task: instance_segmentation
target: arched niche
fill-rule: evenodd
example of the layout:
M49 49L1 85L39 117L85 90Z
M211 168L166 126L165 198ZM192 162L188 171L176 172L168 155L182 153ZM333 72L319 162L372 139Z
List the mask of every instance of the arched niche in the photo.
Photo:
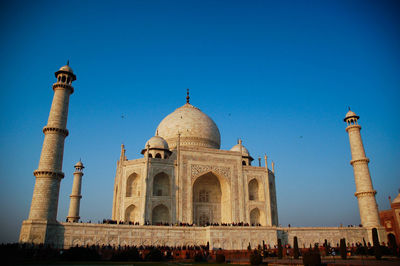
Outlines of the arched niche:
M250 224L252 225L256 225L260 224L260 212L258 208L255 208L251 210L250 215Z
M230 192L228 183L213 172L208 172L196 178L193 184L192 193L192 199L193 223L202 225L208 222L212 223L231 222L231 211Z
M129 221L133 222L138 221L138 210L136 206L132 204L133 205L128 206L125 211L125 221Z
M167 222L168 223L170 223L170 216L168 208L164 205L162 204L158 204L160 205L155 206L152 211L152 223L153 225Z
M170 196L170 182L169 177L166 173L162 172L161 172L154 177L153 182L153 196Z
M126 184L126 197L140 196L140 192L138 188L139 177L138 176L136 173L132 173L127 179Z
M257 178L252 178L248 184L248 198L251 202L251 200L256 201L264 201L264 196L263 192L264 192L262 184Z
M389 233L387 236L387 240L389 248L390 247L394 247L396 243L396 238L394 234L393 233Z

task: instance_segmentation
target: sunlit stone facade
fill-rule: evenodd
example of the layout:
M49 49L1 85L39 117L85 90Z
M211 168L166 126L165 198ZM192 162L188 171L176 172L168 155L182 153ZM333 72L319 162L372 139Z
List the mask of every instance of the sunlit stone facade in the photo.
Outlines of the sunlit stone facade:
M166 223L170 224L183 223L202 225L209 223L237 223L242 222L255 225L270 226L278 226L278 221L274 172L264 167L251 166L252 157L241 141L230 150L220 150L220 133L215 123L206 115L188 102L169 115L161 122L156 131L156 135L147 142L142 152L144 157L134 160L127 160L125 154L125 148L122 147L121 156L118 162L114 190L113 212L112 219L119 221L134 222L155 224Z

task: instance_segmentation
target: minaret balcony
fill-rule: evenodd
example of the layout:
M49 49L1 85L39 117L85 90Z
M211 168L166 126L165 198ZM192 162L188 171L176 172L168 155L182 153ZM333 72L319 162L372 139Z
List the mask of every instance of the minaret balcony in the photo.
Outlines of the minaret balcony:
M60 88L69 89L71 94L73 94L74 90L74 87L72 85L64 83L62 83L56 82L58 83L54 83L52 87L54 92L57 88Z
M43 129L43 133L46 134L46 132L53 133L60 133L66 137L69 135L69 131L66 129L65 129L54 127L45 126Z
M356 160L351 160L350 163L352 165L359 163L369 163L369 159L365 157L366 158L354 159Z
M44 170L35 170L33 173L33 175L37 178L56 178L60 179L64 178L64 174L63 172L59 172Z

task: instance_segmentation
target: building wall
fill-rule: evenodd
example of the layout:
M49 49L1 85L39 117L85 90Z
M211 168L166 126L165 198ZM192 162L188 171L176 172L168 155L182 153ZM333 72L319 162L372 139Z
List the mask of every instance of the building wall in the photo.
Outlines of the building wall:
M285 228L279 228L278 234L278 238L282 239L282 243L293 245L294 237L297 236L298 242L299 247L308 247L314 243L318 243L322 245L326 239L328 243L332 246L337 246L340 242L340 238L345 238L347 243L363 243L363 237L368 244L368 242L373 243L372 238L372 233L371 229L367 229L362 227L289 227ZM387 239L383 228L378 228L378 233L380 242L387 241Z
M272 247L276 245L279 237L283 244L289 243L293 246L293 237L297 235L300 248L301 247L316 243L322 244L326 238L333 247L339 242L340 238L345 238L348 243L362 243L363 238L372 243L371 230L363 228L315 227L303 228L252 227L213 226L203 227L163 226L141 226L125 225L78 223L69 223L49 224L42 222L24 221L21 231L20 238L20 243L41 243L45 242L59 248L68 248L73 246L100 245L122 246L157 245L177 246L188 245L207 245L208 241L211 248L220 248L228 250L240 250L247 249L248 243L253 248L264 243ZM385 233L378 229L381 242L385 240Z
M120 221L130 220L142 224L146 221L150 222L154 220L158 222L166 219L165 209L168 213L168 223L184 222L189 223L199 223L199 217L207 216L210 222L226 223L239 222L257 222L263 225L278 225L274 174L264 167L242 166L242 157L239 152L226 151L217 149L184 147L180 149L180 158L177 158L176 149L167 159L153 158L144 158L127 161L118 161L115 181L112 219ZM199 201L199 194L202 189L210 195L220 193L218 201L206 203ZM167 176L168 182L155 183L160 175ZM250 182L256 183L257 190L256 197L249 194L255 194L251 190L255 186L249 186ZM208 191L206 186L205 180L211 182Z
M157 222L159 221L171 223L176 219L174 204L175 194L172 192L177 189L174 185L175 180L174 169L174 159L165 159L151 158L149 161L147 182L145 182L145 188L143 188L145 192L145 197L141 198L146 201L144 202L145 209L141 211L145 215L145 220L151 222ZM161 218L164 217L163 213L166 208L168 212L168 219ZM144 182L147 179L143 178ZM163 181L167 180L167 182Z
M395 237L398 245L400 245L400 203L391 203L391 209L387 210L380 211L379 215L382 226L384 226L387 235L392 233Z

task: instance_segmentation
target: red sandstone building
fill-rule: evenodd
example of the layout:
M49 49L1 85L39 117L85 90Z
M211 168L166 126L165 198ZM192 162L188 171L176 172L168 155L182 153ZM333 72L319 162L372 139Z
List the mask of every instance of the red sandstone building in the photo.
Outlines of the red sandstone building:
M398 246L400 243L400 191L399 189L399 193L396 198L392 201L391 202L391 197L389 197L390 204L392 209L380 211L380 216L381 224L385 227L388 237L391 233L395 236Z

